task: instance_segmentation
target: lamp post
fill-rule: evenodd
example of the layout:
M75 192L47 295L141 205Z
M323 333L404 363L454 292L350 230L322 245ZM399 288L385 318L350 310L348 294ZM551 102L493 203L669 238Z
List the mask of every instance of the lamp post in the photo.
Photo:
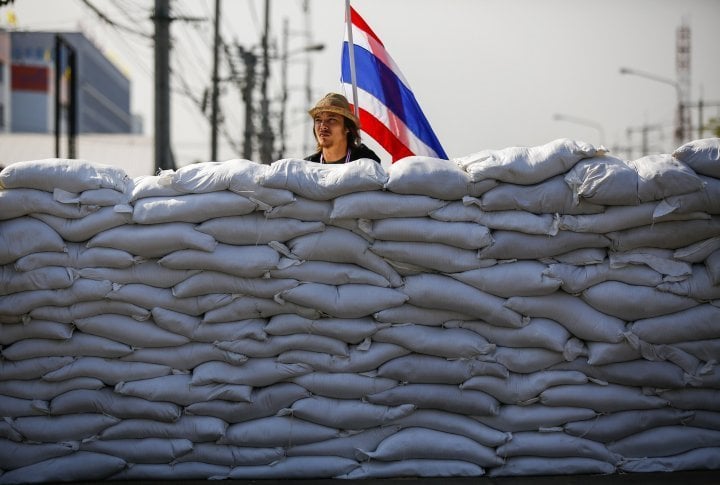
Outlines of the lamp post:
M676 89L677 103L675 118L674 141L676 146L680 146L685 138L686 129L684 119L684 106L680 83L674 80L651 73L639 70L623 67L621 67L619 73L625 75L634 75L672 86Z
M599 144L604 146L605 137L605 133L603 128L601 124L595 121L579 117L563 114L557 113L553 115L553 119L557 121L565 121L581 125L590 127L597 130L599 139Z

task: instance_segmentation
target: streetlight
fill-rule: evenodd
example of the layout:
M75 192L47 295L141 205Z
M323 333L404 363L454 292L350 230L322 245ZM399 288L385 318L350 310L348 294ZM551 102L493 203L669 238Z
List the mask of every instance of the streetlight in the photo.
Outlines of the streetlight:
M619 72L622 74L627 74L634 75L672 86L676 89L677 100L676 117L675 122L674 137L676 146L679 146L683 142L685 134L684 109L683 101L680 83L674 80L651 73L639 70L623 67L621 67Z
M596 129L598 133L600 145L604 145L605 134L603 128L601 124L592 120L590 120L570 115L555 113L552 118L557 121L565 121L574 123L590 127Z

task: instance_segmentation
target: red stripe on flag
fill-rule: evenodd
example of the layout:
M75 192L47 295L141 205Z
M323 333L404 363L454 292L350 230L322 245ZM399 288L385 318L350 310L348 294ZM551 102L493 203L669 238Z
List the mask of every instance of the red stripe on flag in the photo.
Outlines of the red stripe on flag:
M364 131L376 141L391 155L393 163L402 158L415 155L406 145L405 145L379 120L369 112L360 107L360 122L362 130Z
M351 15L351 23L358 28L363 31L368 35L376 40L379 44L384 46L382 42L379 38L371 28L360 15L356 12L354 8L350 7Z

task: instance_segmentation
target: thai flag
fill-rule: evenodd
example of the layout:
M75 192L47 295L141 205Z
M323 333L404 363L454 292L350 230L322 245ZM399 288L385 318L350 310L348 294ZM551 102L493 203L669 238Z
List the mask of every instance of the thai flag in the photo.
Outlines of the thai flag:
M358 113L362 130L380 144L392 157L393 162L406 156L419 155L448 159L446 154L418 104L406 80L378 37L364 20L353 8L349 7L351 25L346 30L342 54L342 70L341 79L346 96L353 104L353 76L352 61L354 60ZM349 53L350 37L354 45L353 56Z

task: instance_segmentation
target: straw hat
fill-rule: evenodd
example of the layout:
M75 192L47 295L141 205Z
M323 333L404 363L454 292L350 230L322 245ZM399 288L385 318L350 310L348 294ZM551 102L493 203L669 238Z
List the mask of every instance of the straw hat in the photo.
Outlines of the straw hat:
M357 118L350 108L350 105L347 99L343 95L335 93L329 93L317 102L317 103L313 108L308 111L309 115L314 118L317 113L324 112L331 112L343 116L353 122L353 123L357 128L359 124Z

